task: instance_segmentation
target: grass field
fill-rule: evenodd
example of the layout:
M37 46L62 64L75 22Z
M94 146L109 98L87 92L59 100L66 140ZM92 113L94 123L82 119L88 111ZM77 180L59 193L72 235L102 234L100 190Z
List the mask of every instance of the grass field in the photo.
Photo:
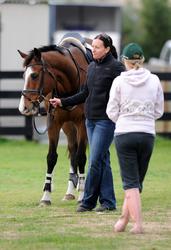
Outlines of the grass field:
M120 214L123 197L123 191L114 146L111 147L111 157L117 201L117 211L104 214L98 214L94 212L89 212L81 214L76 213L77 201L71 201L67 202L61 201L64 195L67 187L69 165L65 146L60 146L58 150L59 155L57 164L54 175L54 191L52 194L52 205L48 207L38 207L42 192L46 169L46 157L48 145L41 145L34 142L18 141L9 141L4 139L0 139L0 236L0 250L81 250L140 250L171 250L171 140L164 139L158 137L155 146L149 169L144 185L144 190L142 197L143 214L145 233L141 235L131 235L129 232L130 224L126 233L115 234L112 229L114 223Z

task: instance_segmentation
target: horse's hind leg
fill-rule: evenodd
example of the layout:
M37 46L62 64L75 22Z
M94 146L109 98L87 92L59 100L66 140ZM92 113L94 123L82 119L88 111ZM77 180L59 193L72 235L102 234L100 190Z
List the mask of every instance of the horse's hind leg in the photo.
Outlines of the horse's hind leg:
M79 202L81 202L84 194L85 178L85 172L86 156L87 136L85 126L85 122L86 121L82 120L77 123L74 124L70 122L65 124L66 125L62 127L64 131L67 136L68 142L68 147L70 160L71 164L67 191L65 196L64 199L68 199L73 198L74 192L76 187L79 192L78 201Z
M65 195L63 199L64 200L71 200L75 199L75 197L74 193L77 186L78 181L77 166L76 158L77 148L78 147L76 138L77 138L76 128L74 126L72 122L66 122L68 123L64 123L63 130L67 137L68 143L68 147L70 162L70 169L69 174L68 187Z
M85 174L86 156L86 152L87 140L87 136L85 127L85 123L86 122L82 121L78 124L77 125L77 135L78 147L76 156L76 160L79 170L79 175L77 188L79 193L78 202L81 202L83 198L84 193L85 179Z
M57 156L56 150L59 138L59 134L60 128L51 126L53 127L48 131L49 141L49 148L47 156L47 171L46 173L44 186L43 190L44 192L40 202L40 205L51 205L51 201L52 183L53 171L57 160L58 154Z
M77 189L79 193L78 200L77 198L78 202L81 202L83 198L84 194L85 180L85 168L86 160L86 156L82 150L83 149L82 147L80 152L79 153L80 146L81 148L84 144L82 141L79 145L78 150L78 161L79 171L78 178L79 176L78 180Z

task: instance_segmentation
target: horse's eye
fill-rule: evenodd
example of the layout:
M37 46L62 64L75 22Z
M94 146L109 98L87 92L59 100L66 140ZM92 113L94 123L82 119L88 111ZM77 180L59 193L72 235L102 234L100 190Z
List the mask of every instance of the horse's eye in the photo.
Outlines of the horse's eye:
M31 76L32 80L36 80L34 79L38 78L38 73L32 73Z

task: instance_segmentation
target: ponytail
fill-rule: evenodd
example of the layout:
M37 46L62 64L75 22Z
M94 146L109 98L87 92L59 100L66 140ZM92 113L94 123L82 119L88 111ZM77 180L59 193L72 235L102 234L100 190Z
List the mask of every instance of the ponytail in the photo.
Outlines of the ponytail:
M110 48L110 50L114 58L117 59L118 57L118 55L115 47L112 45Z

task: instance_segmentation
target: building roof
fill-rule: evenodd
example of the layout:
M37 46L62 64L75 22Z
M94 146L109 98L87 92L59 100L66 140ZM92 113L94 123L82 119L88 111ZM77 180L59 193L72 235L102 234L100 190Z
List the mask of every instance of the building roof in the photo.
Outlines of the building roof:
M81 5L87 5L92 6L90 5L97 6L122 6L123 4L123 0L118 0L120 1L116 0L85 0L87 1L83 0L48 0L49 4L60 5L76 5L74 4Z
M32 4L30 5L38 4L42 4L59 5L77 5L102 6L122 6L124 1L125 0L119 0L121 1L115 0L80 0L0 0L0 4L8 3L9 4Z
M41 4L48 3L48 0L0 0L0 4Z

